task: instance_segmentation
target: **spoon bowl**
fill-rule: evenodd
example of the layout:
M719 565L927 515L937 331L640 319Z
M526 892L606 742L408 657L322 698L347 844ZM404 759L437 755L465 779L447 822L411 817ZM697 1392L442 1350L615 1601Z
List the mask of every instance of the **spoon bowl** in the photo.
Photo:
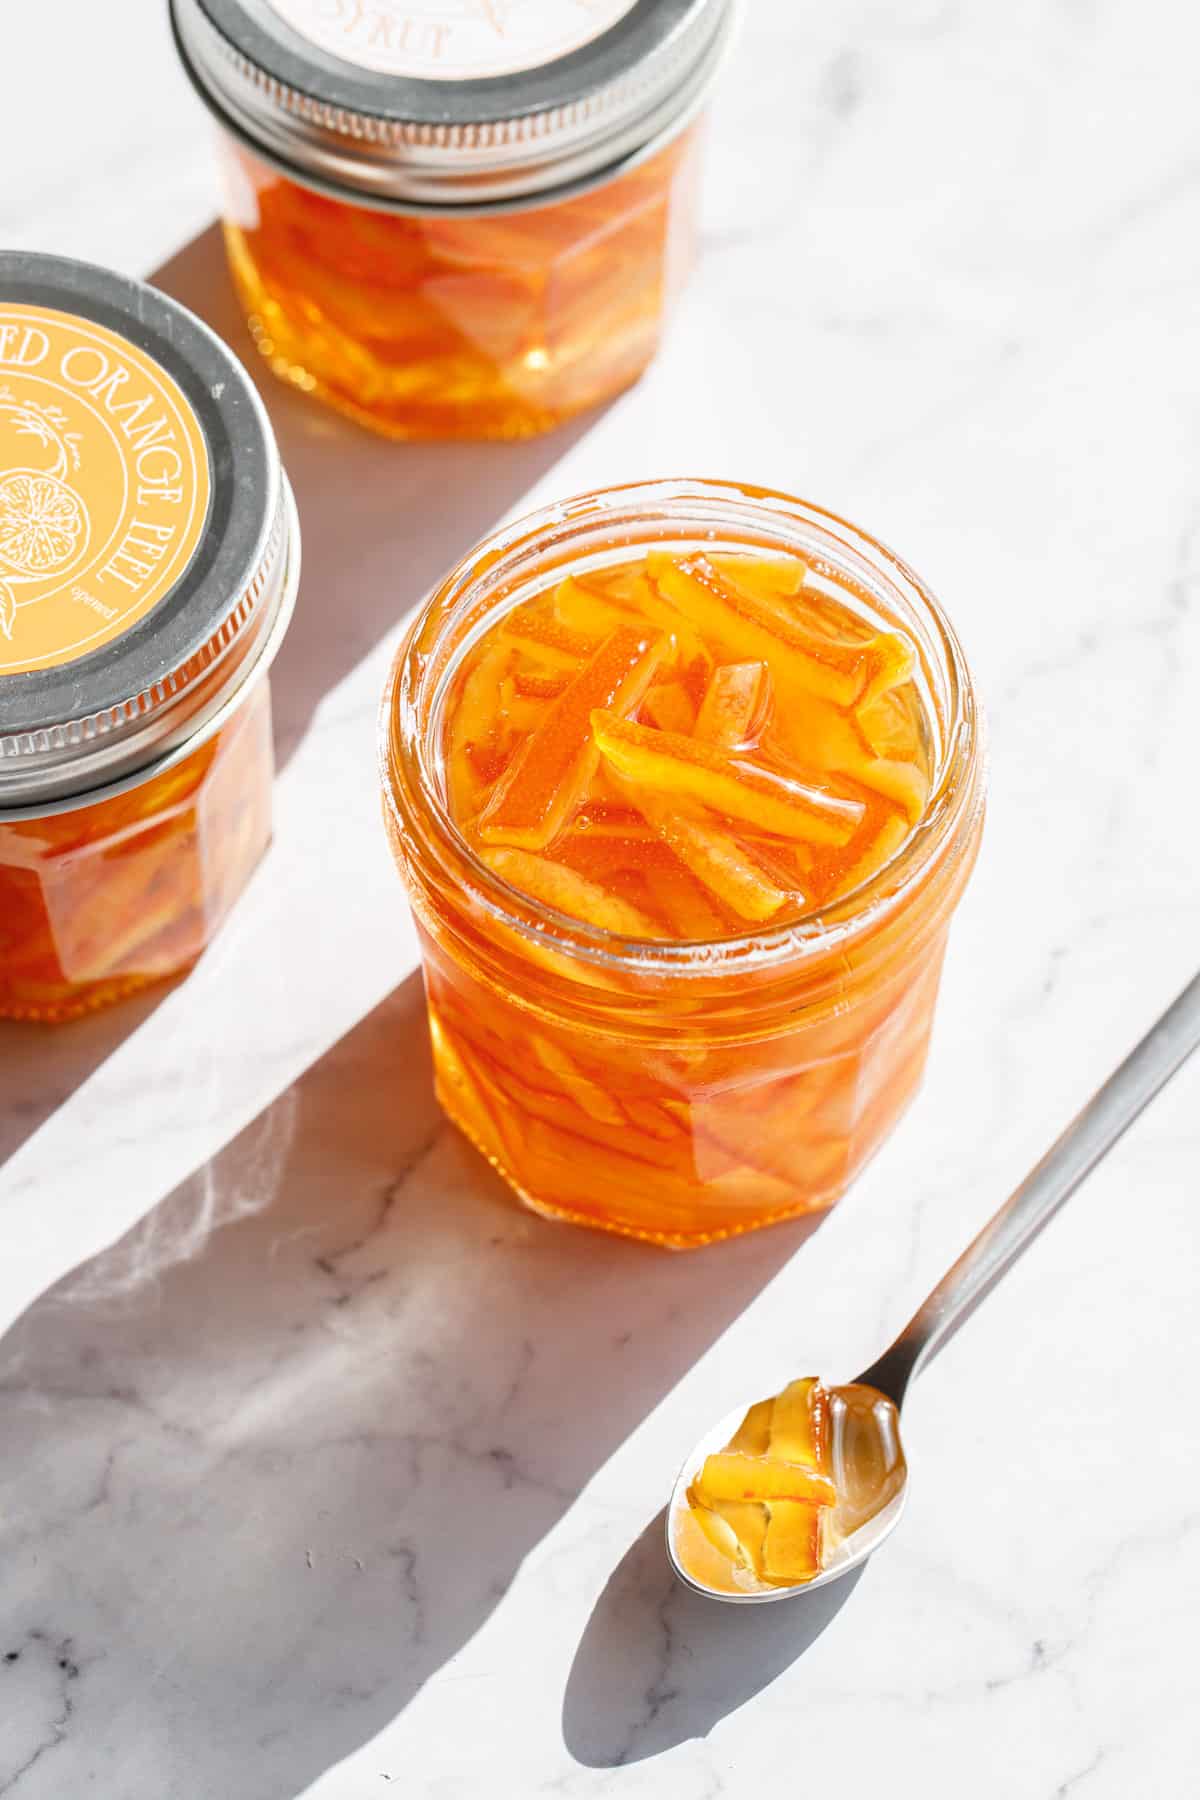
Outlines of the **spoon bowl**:
M827 1390L834 1399L832 1464L841 1502L834 1513L844 1512L843 1528L831 1531L820 1572L804 1584L727 1587L704 1579L704 1558L689 1559L684 1545L691 1515L688 1492L708 1456L722 1450L734 1436L748 1409L747 1405L727 1415L695 1445L679 1471L665 1516L668 1558L679 1580L698 1594L733 1604L771 1603L826 1586L858 1567L884 1542L899 1521L908 1493L907 1469L900 1442L897 1407L878 1390L856 1383ZM843 1402L840 1428L836 1412L839 1400Z

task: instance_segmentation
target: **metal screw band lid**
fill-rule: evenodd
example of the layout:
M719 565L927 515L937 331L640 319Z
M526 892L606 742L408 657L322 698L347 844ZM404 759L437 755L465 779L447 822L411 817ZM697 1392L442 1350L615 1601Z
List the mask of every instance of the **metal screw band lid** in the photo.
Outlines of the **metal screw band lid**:
M508 205L591 180L684 126L707 93L730 35L737 0L170 0L176 37L185 65L201 95L229 129L302 180L375 203L405 208Z
M26 253L0 253L0 811L87 792L152 763L189 736L251 671L283 589L287 563L295 558L285 484L271 427L256 391L230 351L193 315L158 291L94 266Z

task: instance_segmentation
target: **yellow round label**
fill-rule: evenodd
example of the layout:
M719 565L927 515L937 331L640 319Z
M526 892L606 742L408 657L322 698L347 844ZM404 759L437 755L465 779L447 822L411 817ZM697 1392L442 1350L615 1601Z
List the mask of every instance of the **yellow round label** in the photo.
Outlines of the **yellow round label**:
M127 631L173 589L197 547L207 518L211 481L207 449L196 414L173 378L141 350L107 327L54 309L0 303L0 675L59 666L90 653Z

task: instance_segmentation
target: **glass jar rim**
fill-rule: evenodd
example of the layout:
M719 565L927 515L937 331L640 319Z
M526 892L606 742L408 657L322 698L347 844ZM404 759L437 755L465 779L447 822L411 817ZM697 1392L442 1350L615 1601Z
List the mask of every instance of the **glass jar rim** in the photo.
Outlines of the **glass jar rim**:
M716 977L796 966L843 955L896 917L939 867L982 808L984 746L982 718L962 645L940 604L914 570L877 539L829 510L774 489L706 478L675 478L606 487L541 508L505 525L469 552L425 602L396 653L383 698L380 720L380 765L386 808L402 840L419 833L418 851L445 871L493 921L527 939L614 974ZM916 610L941 660L948 709L939 723L939 756L927 804L903 843L866 881L836 901L786 923L709 941L648 940L615 934L538 902L501 879L475 854L451 818L431 756L437 753L428 726L452 671L478 630L434 664L424 642L432 627L452 633L486 579L491 595L480 619L494 617L497 604L515 605L514 592L547 586L547 567L520 572L525 557L600 530L619 547L715 537L718 518L733 527L721 540L731 548L798 550L802 533L819 537L826 560L872 590L883 588ZM658 523L657 535L633 536L634 528ZM562 574L571 568L569 552L552 565Z

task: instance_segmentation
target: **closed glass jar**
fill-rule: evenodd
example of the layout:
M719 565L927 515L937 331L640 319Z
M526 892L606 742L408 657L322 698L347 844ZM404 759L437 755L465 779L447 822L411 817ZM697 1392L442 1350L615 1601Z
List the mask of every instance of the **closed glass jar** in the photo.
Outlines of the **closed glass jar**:
M439 1099L445 1109L535 1211L675 1247L697 1245L833 1204L894 1126L921 1080L950 919L975 859L984 811L980 721L963 653L937 602L915 575L866 533L789 496L714 482L662 482L587 495L510 526L470 555L434 595L398 655L383 704L381 763L388 834L420 928ZM646 550L800 555L855 594L859 607L912 642L929 734L929 788L906 839L863 884L790 922L697 942L647 941L588 924L522 892L472 849L451 815L443 734L447 702L464 659L498 620L569 576L587 579Z
M273 766L268 670L290 619L300 566L296 514L266 415L244 372L220 341L186 310L149 288L97 268L48 257L0 255L0 1017L58 1022L94 1009L187 969L212 941L270 839Z
M225 233L232 274L256 343L276 373L385 434L401 438L520 437L542 431L631 384L654 354L670 303L691 260L700 114L729 33L732 0L530 0L521 5L408 8L379 0L353 7L321 0L172 0L177 42L196 87L219 120L225 195Z

